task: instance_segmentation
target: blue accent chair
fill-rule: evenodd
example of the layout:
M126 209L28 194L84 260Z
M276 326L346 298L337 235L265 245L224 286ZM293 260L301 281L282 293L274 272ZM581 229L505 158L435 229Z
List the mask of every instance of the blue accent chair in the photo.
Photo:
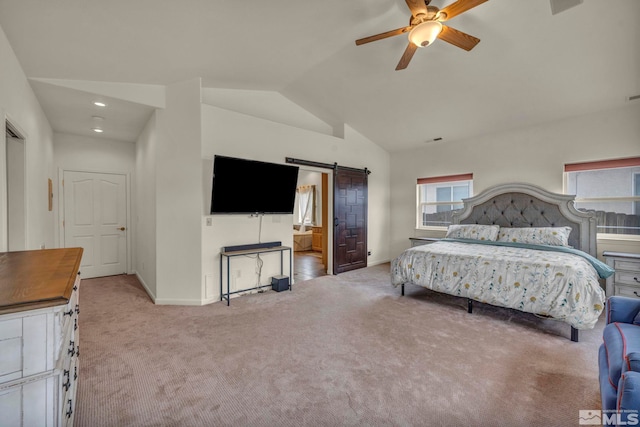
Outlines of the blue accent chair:
M607 299L606 310L606 325L603 332L603 342L599 350L599 379L603 413L610 413L617 411L623 422L628 414L636 413L633 417L637 417L640 410L640 299L618 296L612 296Z

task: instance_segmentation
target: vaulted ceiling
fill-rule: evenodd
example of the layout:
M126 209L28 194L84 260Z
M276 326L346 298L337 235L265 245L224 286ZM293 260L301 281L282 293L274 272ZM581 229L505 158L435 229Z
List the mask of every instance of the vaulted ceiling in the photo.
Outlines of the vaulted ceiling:
M425 145L434 138L443 138L442 143L624 106L640 91L640 0L590 0L554 15L549 0L524 1L490 0L447 22L450 26L482 39L469 53L441 40L417 52L406 70L394 71L408 41L404 34L357 47L354 40L408 25L410 13L404 0L334 0L312 1L108 0L0 0L0 24L56 131L83 134L92 107L82 107L92 93L51 86L38 78L160 85L201 77L206 88L272 91L305 109L333 128L346 124L391 152ZM127 101L116 101L118 112L113 114L121 133L110 138L133 141L154 107ZM443 8L453 0L433 0L430 4Z

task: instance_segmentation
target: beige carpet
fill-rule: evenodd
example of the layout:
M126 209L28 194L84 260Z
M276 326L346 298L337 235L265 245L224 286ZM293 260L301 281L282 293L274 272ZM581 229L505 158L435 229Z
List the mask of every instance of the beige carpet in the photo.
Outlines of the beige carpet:
M410 286L405 297L389 284L388 263L335 276L326 276L296 285L293 292L270 292L233 299L230 307L219 303L202 307L154 306L133 276L83 280L80 293L81 370L75 426L510 426L577 426L579 409L600 409L597 370L597 348L601 341L602 319L595 330L581 331L581 343L571 342L569 325L510 310L477 304L471 316L466 311L466 301Z

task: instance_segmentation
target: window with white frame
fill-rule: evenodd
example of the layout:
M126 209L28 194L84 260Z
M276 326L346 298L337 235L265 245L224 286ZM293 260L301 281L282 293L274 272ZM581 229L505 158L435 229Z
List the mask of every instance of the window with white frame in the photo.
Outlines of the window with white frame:
M315 193L316 185L304 185L297 187L297 189L298 223L302 225L311 225L315 224L315 216L316 206Z
M451 223L453 211L463 207L462 200L473 195L473 174L455 175L424 178L417 179L417 228L442 227L446 227Z
M564 183L565 193L575 195L576 199L575 205L577 209L596 213L597 229L598 233L631 235L640 236L640 157L634 158L567 164L564 169Z

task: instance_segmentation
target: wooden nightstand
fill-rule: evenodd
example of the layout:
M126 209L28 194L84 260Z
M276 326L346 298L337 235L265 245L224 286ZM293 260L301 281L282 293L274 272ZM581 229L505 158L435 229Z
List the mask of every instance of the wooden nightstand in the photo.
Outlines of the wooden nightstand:
M606 292L607 296L618 295L640 298L640 254L604 251L603 255L608 265L615 269L615 273L606 279Z

